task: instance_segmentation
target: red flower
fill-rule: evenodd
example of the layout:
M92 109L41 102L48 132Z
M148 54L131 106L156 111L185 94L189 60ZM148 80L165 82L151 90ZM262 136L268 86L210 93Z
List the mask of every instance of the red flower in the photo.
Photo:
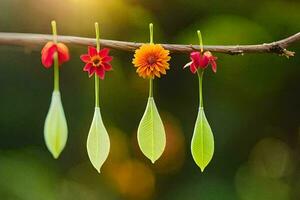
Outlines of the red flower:
M95 72L96 74L96 75L102 79L104 79L105 73L105 71L109 71L113 68L112 67L109 62L112 61L112 57L108 55L110 50L107 48L105 48L97 52L97 49L93 47L89 46L88 49L88 54L81 55L81 60L86 63L83 70L88 72L90 78Z
M41 52L41 57L42 63L46 68L50 68L53 64L53 59L55 51L56 52L58 53L58 59L59 65L60 65L70 59L69 52L69 51L66 45L62 43L60 43L54 44L56 43L49 41L51 42L47 42L45 46L43 48Z
M199 69L198 68L206 69L209 64L212 66L213 73L214 71L216 74L217 69L217 65L216 63L217 57L214 57L210 51L205 51L203 55L199 52L192 52L190 55L191 62L187 63L184 67L185 68L189 66L192 73L197 73L195 72Z

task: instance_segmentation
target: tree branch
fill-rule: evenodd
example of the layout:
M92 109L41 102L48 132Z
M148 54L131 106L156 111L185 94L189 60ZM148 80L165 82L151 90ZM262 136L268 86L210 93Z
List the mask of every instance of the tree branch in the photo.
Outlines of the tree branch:
M290 56L294 56L295 52L290 51L285 48L289 47L292 44L300 41L300 32L284 39L274 42L270 43L266 43L254 45L238 45L204 46L204 50L208 50L212 52L223 53L233 55L241 55L247 53L274 53L279 55ZM52 40L52 35L40 34L18 33L8 33L0 32L0 45L12 45L30 47L39 46L44 45L47 41ZM127 51L133 51L139 47L142 43L120 41L114 40L109 40L101 39L100 43L102 47L106 47L118 50ZM58 36L59 41L67 44L86 45L95 45L95 39L91 38L80 37L70 36ZM188 53L199 49L199 45L162 44L164 48L170 50L171 52L184 53Z

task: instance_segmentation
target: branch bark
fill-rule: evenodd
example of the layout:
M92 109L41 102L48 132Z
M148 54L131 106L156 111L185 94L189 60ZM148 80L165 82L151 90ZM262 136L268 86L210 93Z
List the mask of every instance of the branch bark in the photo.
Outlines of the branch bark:
M290 51L285 48L289 47L292 44L300 41L300 32L281 40L270 43L266 43L253 45L224 45L204 46L204 50L208 50L212 52L222 53L226 54L235 55L242 55L246 53L272 53L289 57L294 56L295 52ZM0 32L0 45L12 45L30 47L39 46L44 45L47 41L52 40L52 35L41 34L19 33L8 33ZM125 51L133 51L138 48L142 45L142 43L119 41L115 40L111 40L101 39L100 43L102 47L107 47L113 49ZM91 38L80 37L72 36L58 36L58 41L68 44L83 45L95 45L96 43L95 39ZM162 44L164 48L177 53L188 53L196 50L200 50L198 45Z

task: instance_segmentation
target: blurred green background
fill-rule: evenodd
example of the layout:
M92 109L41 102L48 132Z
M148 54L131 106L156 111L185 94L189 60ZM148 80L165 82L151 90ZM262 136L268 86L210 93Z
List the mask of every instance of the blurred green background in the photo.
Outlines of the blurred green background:
M69 128L69 137L66 148L58 160L54 160L46 148L43 138L43 125L49 107L52 90L52 70L47 70L40 63L40 47L28 47L0 46L0 86L1 90L0 105L0 200L7 200L196 200L300 200L300 169L299 165L300 141L300 86L299 82L300 64L299 43L289 48L297 52L296 57L288 59L273 54L255 54L240 56L233 56L218 54L218 71L216 75L209 69L205 75L204 86L204 101L206 114L215 135L215 153L212 161L203 174L193 161L190 152L190 144L198 106L198 92L197 77L181 67L190 59L186 54L172 54L171 69L165 77L155 80L155 99L167 130L167 148L160 160L154 165L141 154L136 141L136 130L146 105L148 90L148 82L138 77L131 63L133 53L112 50L114 71L108 73L105 80L101 81L100 100L103 118L111 138L111 152L100 176L93 168L88 159L86 151L86 140L94 109L94 83L82 69L84 65L78 57L87 51L87 47L69 45L72 60L61 67L61 93ZM209 0L50 0L0 0L0 32L51 33L50 22L53 18L57 21L59 34L90 37L94 37L94 22L98 21L101 27L101 38L142 42L148 42L148 23L154 22L154 40L158 43L176 43L197 44L196 30L201 29L205 44L252 44L275 41L300 31L300 2L296 0Z

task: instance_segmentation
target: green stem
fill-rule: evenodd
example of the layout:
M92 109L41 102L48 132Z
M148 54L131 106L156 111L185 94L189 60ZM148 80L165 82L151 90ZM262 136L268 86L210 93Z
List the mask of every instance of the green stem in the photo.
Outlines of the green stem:
M203 46L202 35L200 30L198 30L197 33L199 41L199 42L201 53L203 52Z
M151 77L149 80L149 97L153 97L153 80Z
M100 50L100 36L99 25L97 21L95 24L96 39L96 46L98 53Z
M56 52L54 55L54 91L59 91L59 69L58 56Z
M53 60L54 58L54 91L59 91L59 67L58 56L57 51L54 55ZM56 23L57 22L53 21L51 23L52 28L53 40L54 43L57 43L57 32Z
M95 107L99 107L99 79L97 75L93 75L95 76Z
M95 75L95 107L99 107L99 78L95 73L94 77ZM95 26L96 40L96 44L97 52L101 51L100 50L100 36L99 25L96 21Z
M149 24L150 36L150 44L153 44L153 24L151 23Z
M54 21L51 21L52 30L53 38L53 42L56 43L57 43L57 30L56 21L52 20Z
M149 81L149 97L153 97L153 78L150 78ZM150 39L150 44L154 44L153 39L153 25L151 22L149 25Z
M199 83L199 100L200 108L203 108L203 102L202 89L202 85L204 70L200 69L197 71Z

